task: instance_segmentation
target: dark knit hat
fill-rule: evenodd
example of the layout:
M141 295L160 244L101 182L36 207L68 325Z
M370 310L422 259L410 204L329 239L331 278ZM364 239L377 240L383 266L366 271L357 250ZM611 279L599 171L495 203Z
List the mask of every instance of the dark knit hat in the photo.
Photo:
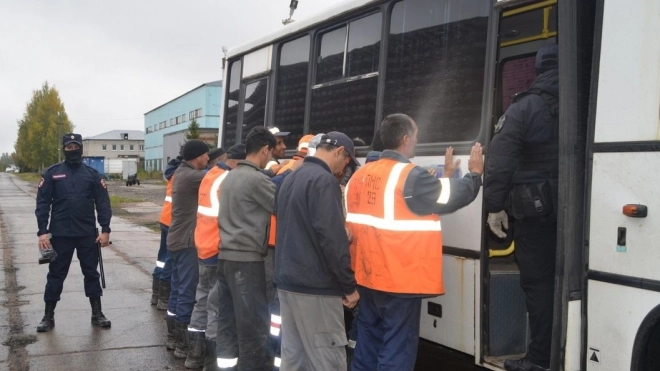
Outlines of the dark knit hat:
M192 160L208 152L209 152L209 148L207 144L200 140L194 139L186 142L183 148L183 156L186 161Z
M241 160L247 159L246 158L246 148L245 144L239 143L230 147L227 152L228 154L228 159Z
M211 162L215 160L227 152L224 149L220 148L215 148L209 151L209 162Z

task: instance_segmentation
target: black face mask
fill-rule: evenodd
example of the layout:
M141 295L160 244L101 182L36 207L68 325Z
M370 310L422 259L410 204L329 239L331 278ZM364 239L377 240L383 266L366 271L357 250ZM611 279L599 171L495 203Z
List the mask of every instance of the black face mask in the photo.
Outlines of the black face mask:
M65 160L67 164L76 166L81 164L82 162L82 153L83 151L81 147L80 149L69 151L64 150Z

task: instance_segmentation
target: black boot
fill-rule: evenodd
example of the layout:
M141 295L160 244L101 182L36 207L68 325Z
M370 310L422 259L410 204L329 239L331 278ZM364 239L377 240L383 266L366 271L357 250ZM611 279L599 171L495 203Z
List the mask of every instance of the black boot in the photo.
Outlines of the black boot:
M174 352L174 357L177 359L186 359L189 347L189 343L188 332L187 327L189 323L179 322L175 321L175 334L176 348Z
M198 332L188 331L189 343L189 348L187 357L185 363L185 367L189 369L198 369L204 367L205 347L206 347L205 340L205 332Z
M168 330L166 345L166 349L171 350L175 350L176 346L175 335L175 316L173 316L167 315L165 319L167 324L167 332Z
M158 292L158 296L157 309L160 310L167 310L171 287L170 281L159 280Z
M216 348L216 340L211 340L205 339L206 348L204 362L204 367L202 371L218 371L217 365Z
M91 322L93 326L100 327L111 327L111 321L107 319L104 315L101 310L101 301L100 297L91 298L89 298L92 309L92 313Z
M54 317L54 311L57 302L51 301L45 302L45 314L41 321L37 327L37 332L46 332L51 330L55 326Z
M152 283L152 294L150 302L151 305L155 305L158 303L159 287L159 282L160 280L154 277L153 276Z

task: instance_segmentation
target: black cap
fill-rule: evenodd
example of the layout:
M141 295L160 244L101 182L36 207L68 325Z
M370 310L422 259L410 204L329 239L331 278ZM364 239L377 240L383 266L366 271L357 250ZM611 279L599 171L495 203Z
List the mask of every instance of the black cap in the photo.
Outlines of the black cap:
M207 144L200 140L194 139L186 142L183 148L183 156L186 161L192 160L208 152L209 152L209 148Z
M246 148L245 144L239 143L232 146L227 150L228 158L228 159L241 160L247 159L246 158Z
M63 136L62 140L63 146L65 146L71 143L75 143L81 146L82 146L82 138L80 134L68 133Z
M535 67L537 74L541 74L550 70L558 68L558 44L548 44L540 48L536 55L535 63Z
M224 149L220 148L214 148L209 151L209 162L213 161L221 156L227 152Z
M353 140L349 138L346 134L336 131L332 131L322 136L319 144L328 144L339 147L342 146L348 151L354 166L359 166L359 164L355 157L354 145Z

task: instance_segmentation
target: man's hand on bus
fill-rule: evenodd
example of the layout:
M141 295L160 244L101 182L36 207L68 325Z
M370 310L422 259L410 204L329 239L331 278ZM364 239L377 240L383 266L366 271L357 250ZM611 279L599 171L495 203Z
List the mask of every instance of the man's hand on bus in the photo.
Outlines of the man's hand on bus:
M356 290L351 294L343 297L342 300L343 305L349 308L350 309L354 308L357 304L359 300L359 294L357 290Z
M454 176L456 170L459 166L461 162L460 158L455 161L453 159L453 153L454 149L451 146L447 148L445 155L445 159L444 170L442 176L444 178L450 178Z
M489 213L487 220L490 229L498 238L504 238L508 235L503 231L503 228L508 230L509 228L508 220L508 216L504 210L496 213Z
M471 148L470 158L468 162L468 167L469 171L482 175L484 171L483 146L478 142Z

